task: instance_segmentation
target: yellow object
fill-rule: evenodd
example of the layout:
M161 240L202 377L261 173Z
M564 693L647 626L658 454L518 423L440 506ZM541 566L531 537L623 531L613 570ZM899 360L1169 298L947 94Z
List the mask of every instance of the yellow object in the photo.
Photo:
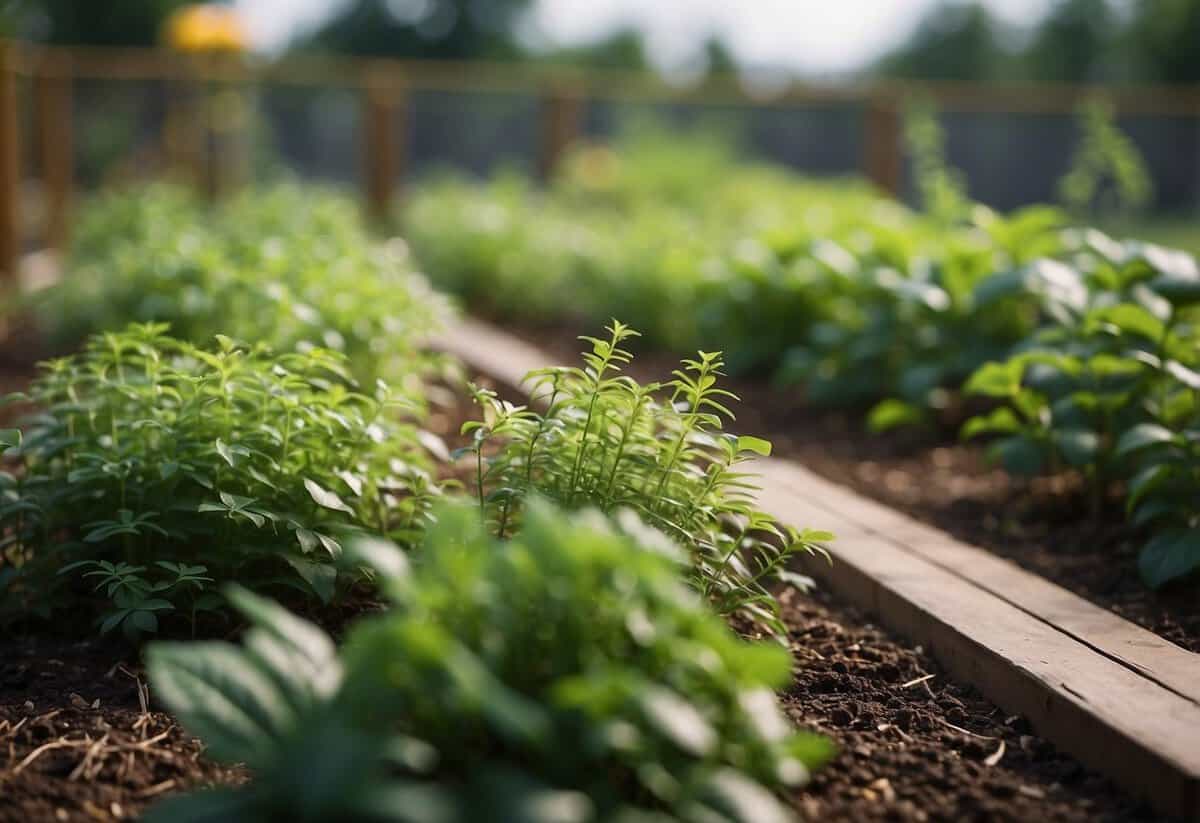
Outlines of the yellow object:
M182 7L170 16L165 27L165 39L172 48L186 52L242 51L248 46L248 37L235 10L229 7L212 4L195 4Z

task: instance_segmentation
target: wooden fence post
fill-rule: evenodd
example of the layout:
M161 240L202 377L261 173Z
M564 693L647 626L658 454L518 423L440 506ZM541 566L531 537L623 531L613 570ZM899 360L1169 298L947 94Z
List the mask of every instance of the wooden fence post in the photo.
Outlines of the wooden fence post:
M45 245L49 248L65 250L69 232L69 212L74 179L72 88L70 60L64 57L44 66L37 77L37 98L39 153L43 180L46 192L46 222L44 231Z
M19 132L20 127L17 96L16 65L17 56L13 45L0 39L0 281L16 282L21 250Z
M380 70L369 75L364 88L363 109L363 174L367 213L372 220L383 221L390 215L395 202L398 176L403 174L406 161L406 148L403 136L407 129L407 94L393 72ZM401 140L397 140L397 119Z
M577 92L558 88L544 93L541 102L541 138L538 157L538 171L543 179L548 180L553 176L566 151L580 136L583 110L583 96Z
M868 179L883 191L894 197L900 197L902 193L903 159L902 155L900 106L897 98L894 94L878 91L871 94L865 107L864 171Z

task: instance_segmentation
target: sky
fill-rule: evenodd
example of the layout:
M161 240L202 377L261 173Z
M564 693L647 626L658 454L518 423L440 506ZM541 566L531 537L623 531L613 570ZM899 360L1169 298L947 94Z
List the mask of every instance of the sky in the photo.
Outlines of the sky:
M740 61L747 65L785 68L806 75L836 74L852 71L903 40L923 14L936 5L935 0L703 0L536 0L529 28L538 41L556 45L573 45L592 40L622 25L633 24L645 33L653 62L665 69L684 63L709 33L719 33ZM279 49L291 35L315 24L328 15L343 0L235 0L257 46L266 50ZM1050 5L1051 0L985 0L985 4L1001 18L1016 23L1032 21Z

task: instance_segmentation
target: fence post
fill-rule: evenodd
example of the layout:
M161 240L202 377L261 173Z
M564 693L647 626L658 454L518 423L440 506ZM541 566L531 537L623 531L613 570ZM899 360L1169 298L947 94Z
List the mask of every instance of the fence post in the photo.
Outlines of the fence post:
M383 221L389 216L395 200L397 177L403 174L406 157L403 135L406 131L407 94L393 71L378 69L368 74L363 91L363 174L367 213L372 220ZM397 119L401 120L400 129L401 141L397 141Z
M20 216L19 119L16 76L16 52L13 44L0 39L0 281L16 282L21 249Z
M883 191L894 197L901 197L903 161L901 139L900 105L896 95L885 91L874 91L867 100L865 117L865 132L864 171L868 179Z
M541 102L541 136L538 159L538 171L543 179L548 180L552 177L569 146L580 136L583 107L583 96L578 92L561 88L554 88L544 93Z
M74 178L72 88L72 76L69 58L63 57L43 66L37 78L37 98L39 150L42 175L46 191L47 212L45 230L45 245L49 248L65 250L69 232L68 218Z

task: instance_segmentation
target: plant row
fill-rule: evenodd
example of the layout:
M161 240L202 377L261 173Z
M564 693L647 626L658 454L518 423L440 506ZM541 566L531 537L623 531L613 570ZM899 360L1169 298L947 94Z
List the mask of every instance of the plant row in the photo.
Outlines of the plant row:
M728 352L730 369L803 386L811 403L872 408L867 420L874 429L929 422L960 424L979 403L966 396L985 395L986 416L968 421L961 434L993 438L992 454L1010 470L1025 474L1074 468L1085 476L1097 501L1112 493L1124 493L1132 524L1148 536L1140 563L1144 579L1154 587L1200 569L1200 466L1195 449L1200 436L1199 268L1186 253L1075 228L1055 208L1031 207L1006 216L967 202L935 155L918 152L920 181L929 209L916 212L854 183L802 181L779 169L742 164L718 143L637 133L618 148L587 146L575 150L559 176L543 188L510 173L483 184L446 177L411 192L403 226L417 258L430 277L482 309L531 323L588 322L617 313L637 324L657 347L680 352L711 344Z
M486 816L535 821L791 819L777 793L800 783L831 754L827 741L794 730L773 695L789 680L791 657L777 641L740 639L726 620L761 638L787 633L771 589L780 583L809 584L786 567L794 554L819 552L831 534L789 529L756 510L744 459L770 451L769 442L724 432L734 397L718 387L721 356L702 352L659 383L640 384L624 374L632 330L614 321L605 338L588 338L582 366L531 373L532 401L521 407L475 387L481 418L462 425L463 448L454 453L424 427L430 361L414 328L378 340L365 336L383 317L403 316L432 329L444 303L404 267L351 271L339 291L308 291L311 325L276 322L281 306L259 305L260 335L238 318L236 293L256 293L254 239L230 215L277 229L257 239L280 260L272 282L303 290L315 231L329 230L326 262L375 260L376 248L337 248L346 241L371 243L338 198L295 203L295 210L328 209L329 219L286 215L286 189L188 218L148 227L167 215L135 203L136 195L100 202L84 225L115 219L108 245L99 229L81 234L74 269L42 301L62 308L61 329L147 320L89 336L81 352L47 362L27 393L10 398L34 408L18 428L0 432L0 621L7 627L71 615L94 617L99 632L129 637L228 634L231 604L251 627L240 643L151 643L148 658L154 691L219 757L248 764L256 776L247 786L181 798L151 813L163 820L471 820ZM336 330L341 315L326 305L363 278L394 275L386 299L361 329ZM229 317L182 297L159 279L171 269L230 307ZM353 622L339 649L315 622L330 610L378 613ZM148 239L141 273L117 270L137 235ZM83 290L106 291L108 268L120 305L86 306ZM183 203L178 191L148 191L149 202ZM135 301L139 287L162 300ZM379 375L399 375L395 389Z

